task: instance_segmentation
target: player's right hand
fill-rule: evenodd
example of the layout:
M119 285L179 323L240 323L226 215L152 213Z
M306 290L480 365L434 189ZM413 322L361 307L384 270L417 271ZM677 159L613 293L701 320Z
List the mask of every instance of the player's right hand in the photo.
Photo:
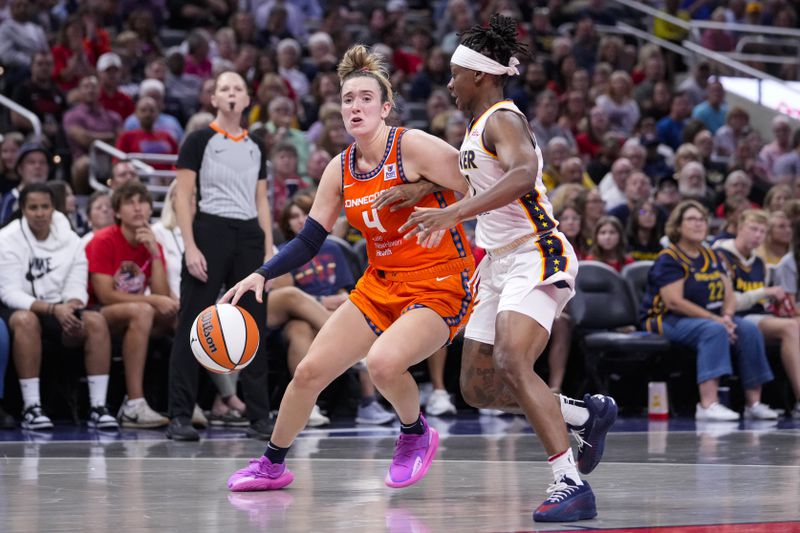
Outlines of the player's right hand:
M251 290L254 291L257 302L263 303L263 293L269 289L273 280L266 280L261 274L253 273L239 282L228 290L219 301L219 303L230 303L235 306L242 296Z
M187 269L191 275L204 283L208 281L207 266L206 260L202 252L195 246L193 247L187 247L185 251L185 258Z

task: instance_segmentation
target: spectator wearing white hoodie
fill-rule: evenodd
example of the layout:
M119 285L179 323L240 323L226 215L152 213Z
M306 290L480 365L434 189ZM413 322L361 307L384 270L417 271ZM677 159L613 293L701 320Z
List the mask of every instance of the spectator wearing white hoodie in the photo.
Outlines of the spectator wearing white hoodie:
M117 429L118 425L105 406L110 364L111 344L107 323L98 312L87 310L87 261L79 237L71 229L68 219L54 208L54 194L44 183L27 185L20 193L21 218L13 221L0 231L0 317L7 322L12 336L12 354L20 383L24 405L22 427L26 429L50 429L54 426L41 407L39 380L42 356L42 339L49 338L68 346L83 346L91 406L88 425L102 429Z

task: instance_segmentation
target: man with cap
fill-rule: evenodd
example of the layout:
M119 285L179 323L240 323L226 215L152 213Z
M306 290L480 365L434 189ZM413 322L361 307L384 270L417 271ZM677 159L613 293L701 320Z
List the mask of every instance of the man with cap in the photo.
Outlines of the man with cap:
M18 201L21 190L26 186L33 183L43 183L48 180L50 155L41 144L27 143L20 148L15 166L15 170L20 178L19 185L4 195L0 204L0 226L4 225L18 209Z
M123 120L135 112L135 108L133 100L127 95L118 89L120 83L122 67L122 62L120 57L115 53L109 52L100 56L97 62L96 68L100 87L100 103L106 110L116 112Z

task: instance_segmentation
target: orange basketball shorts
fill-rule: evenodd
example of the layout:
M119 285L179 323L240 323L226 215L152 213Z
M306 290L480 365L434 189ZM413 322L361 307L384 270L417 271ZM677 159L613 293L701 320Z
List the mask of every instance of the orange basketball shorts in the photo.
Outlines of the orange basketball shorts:
M361 278L350 295L350 299L363 314L369 325L378 336L386 330L405 313L413 309L424 307L431 309L441 317L450 330L449 343L466 324L472 311L473 295L470 285L474 267L468 264L465 269L454 271L446 271L432 277L418 278L425 273L415 272L388 272L369 267Z

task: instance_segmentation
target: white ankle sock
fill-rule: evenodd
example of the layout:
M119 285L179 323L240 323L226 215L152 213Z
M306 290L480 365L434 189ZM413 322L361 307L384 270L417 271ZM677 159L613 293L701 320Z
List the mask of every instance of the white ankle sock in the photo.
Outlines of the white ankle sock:
M573 480L576 484L581 485L583 484L577 471L571 447L563 452L547 459L553 471L554 479L559 480L562 475L568 477Z
M139 397L141 398L129 399L128 399L126 403L126 407L131 408L137 407L141 404L145 403L146 401L144 397Z
M33 405L41 405L39 384L40 380L37 376L36 378L19 379L23 399L24 407L27 408Z
M106 402L106 396L109 378L108 374L103 375L93 375L87 376L87 380L89 391L90 403L91 407L98 407L105 406Z
M584 405L583 401L572 399L563 395L559 394L558 397L562 415L566 423L572 426L582 426L588 421L589 415L588 411Z

